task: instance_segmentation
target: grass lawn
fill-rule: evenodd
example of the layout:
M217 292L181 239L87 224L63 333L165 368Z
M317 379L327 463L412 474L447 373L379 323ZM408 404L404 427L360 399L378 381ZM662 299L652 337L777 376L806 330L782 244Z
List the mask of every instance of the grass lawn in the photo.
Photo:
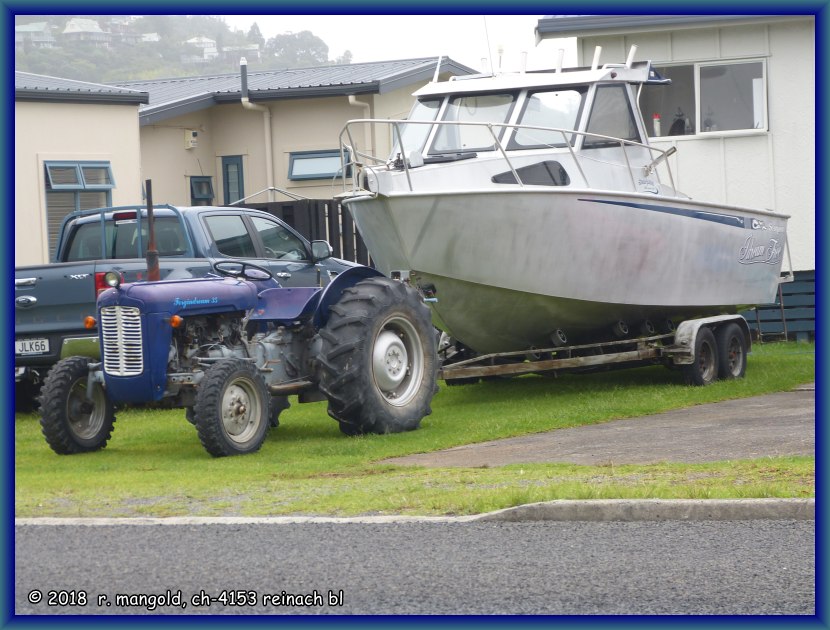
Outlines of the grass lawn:
M15 516L200 516L409 514L414 515L470 514L551 499L812 497L815 493L815 457L786 457L698 464L583 466L567 464L538 464L485 468L430 469L383 464L382 459L495 439L638 416L705 403L787 390L815 379L815 346L802 343L756 344L749 358L746 378L699 388L684 386L678 373L658 366L555 378L532 376L490 381L463 387L442 387L419 431L403 434L347 438L326 413L326 403L297 404L295 398L258 453L247 456L213 459L203 449L193 428L184 418L183 410L120 410L110 444L102 452L60 457L51 451L41 434L36 413L15 416Z

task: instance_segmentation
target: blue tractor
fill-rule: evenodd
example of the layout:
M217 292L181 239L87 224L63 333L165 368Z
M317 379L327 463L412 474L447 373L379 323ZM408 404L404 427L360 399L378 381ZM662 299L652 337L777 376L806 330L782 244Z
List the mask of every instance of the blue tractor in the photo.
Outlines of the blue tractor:
M48 443L59 455L101 450L110 439L119 405L154 404L186 409L186 418L194 424L204 448L215 457L258 451L270 426L276 426L289 395L297 395L300 403L328 399L328 412L346 435L401 432L416 429L430 410L437 374L436 340L428 309L415 289L402 281L392 280L367 267L354 267L335 277L326 287L282 288L266 268L248 263L226 261L216 264L214 278L121 283L118 272L107 274L108 289L98 298L97 311L101 360L73 356L61 361L49 372L41 394L41 427Z

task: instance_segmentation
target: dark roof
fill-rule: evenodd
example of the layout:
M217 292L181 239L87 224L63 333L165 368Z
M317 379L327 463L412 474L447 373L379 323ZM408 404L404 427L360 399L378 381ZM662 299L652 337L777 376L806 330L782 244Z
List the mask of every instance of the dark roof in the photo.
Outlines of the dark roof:
M15 100L22 101L42 101L75 102L116 104L130 104L141 105L149 102L149 96L146 92L99 84L15 71Z
M268 100L366 94L382 94L417 82L431 79L435 71L438 57L265 71L251 71L247 72L248 97L252 103ZM241 73L223 75L196 77L187 77L116 83L118 87L139 90L149 93L149 103L140 108L140 123L144 125L207 108L225 102L235 102L241 99ZM441 72L457 75L472 74L478 72L447 58L442 58Z
M630 31L642 28L689 26L706 23L717 23L739 21L749 22L784 17L771 15L550 15L543 18L538 21L536 29L537 36L548 34L564 36L573 36L583 32L612 31Z

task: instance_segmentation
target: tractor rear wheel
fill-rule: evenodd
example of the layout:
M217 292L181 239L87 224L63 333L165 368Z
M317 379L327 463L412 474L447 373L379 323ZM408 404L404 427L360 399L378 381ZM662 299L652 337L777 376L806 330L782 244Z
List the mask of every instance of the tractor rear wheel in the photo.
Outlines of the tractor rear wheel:
M404 283L381 277L360 281L353 287L345 289L339 301L332 307L328 322L320 332L322 347L317 359L319 387L329 400L328 414L338 421L342 432L348 435L402 432L417 429L423 417L431 413L430 403L437 389L437 356L435 335L429 311L415 290Z

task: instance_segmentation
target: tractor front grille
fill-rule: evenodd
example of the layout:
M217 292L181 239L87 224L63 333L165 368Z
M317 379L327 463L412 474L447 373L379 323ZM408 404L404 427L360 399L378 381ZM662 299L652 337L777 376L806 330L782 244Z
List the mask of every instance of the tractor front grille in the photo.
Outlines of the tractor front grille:
M134 307L110 306L101 309L100 322L103 343L102 352L105 373L115 376L131 376L140 375L143 371L143 343L140 310Z

